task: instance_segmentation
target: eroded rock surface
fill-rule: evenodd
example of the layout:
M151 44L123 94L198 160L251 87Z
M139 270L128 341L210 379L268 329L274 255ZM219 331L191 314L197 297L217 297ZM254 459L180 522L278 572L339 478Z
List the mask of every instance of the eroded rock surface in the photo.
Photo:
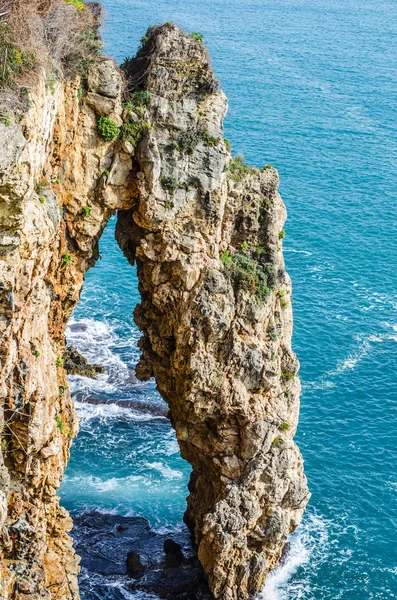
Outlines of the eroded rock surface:
M64 370L65 327L80 294L85 274L98 258L97 242L109 218L118 210L117 240L129 260L137 263L142 300L134 315L143 335L137 375L144 380L155 375L160 392L168 404L183 456L193 467L186 516L214 597L224 600L243 600L262 589L267 573L278 563L288 534L297 527L308 498L301 456L293 440L299 413L298 363L291 349L292 317L290 298L291 286L282 257L282 228L287 213L277 191L278 175L274 169L252 170L232 158L223 137L223 120L228 104L212 72L205 46L173 25L156 28L128 70L128 89L140 93L130 107L121 107L121 75L111 60L104 59L88 77L88 89L79 80L47 90L44 75L31 93L31 106L22 123L6 130L7 149L0 161L0 384L2 435L0 458L0 524L1 532L0 599L78 598L78 561L68 535L73 523L56 496L78 425ZM98 119L105 116L121 127L122 138L106 141L98 134Z
M111 169L115 160L131 165L131 157L115 151L115 143L102 140L97 131L98 114L79 92L81 82L77 80L67 85L58 84L52 92L45 85L45 72L31 93L31 107L20 125L10 126L3 141L7 148L0 161L0 411L1 435L0 470L0 598L78 598L77 574L80 570L69 533L73 522L59 503L57 493L69 455L71 441L78 429L77 418L70 397L64 365L66 323L79 298L85 272L96 262L98 240L109 218L117 208L130 206L127 189L107 182L103 171ZM105 59L107 78L110 72L119 91L109 107L110 115L121 122L120 74L112 61Z
M298 362L291 348L292 319L290 279L285 271L281 245L286 211L277 190L278 176L274 168L248 169L239 160L232 161L223 139L223 119L228 105L213 76L204 46L179 30L165 26L148 43L140 57L130 66L129 77L151 92L150 129L136 154L142 174L137 180L137 202L132 211L120 212L116 237L129 260L137 263L142 301L135 311L135 319L144 334L140 344L143 353L136 373L144 380L155 376L160 393L168 403L183 457L193 466L186 518L199 547L198 555L207 574L214 597L224 600L241 600L260 591L270 570L277 565L288 536L298 525L309 496L301 456L293 440L298 420L299 394Z

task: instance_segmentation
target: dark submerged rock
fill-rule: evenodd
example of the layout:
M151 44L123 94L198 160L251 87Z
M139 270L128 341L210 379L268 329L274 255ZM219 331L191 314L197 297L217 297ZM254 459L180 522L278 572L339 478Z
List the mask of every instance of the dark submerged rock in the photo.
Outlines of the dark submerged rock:
M141 558L139 552L131 551L127 553L126 567L127 575L136 578L141 576L145 569L144 565L142 563Z
M131 591L140 591L155 595L163 600L212 600L204 573L199 563L187 528L172 535L172 539L168 535L154 532L146 520L139 517L123 517L115 515L92 512L74 517L74 528L72 533L77 554L81 556L81 564L84 575L81 579L80 584L84 597L90 598L90 594L85 593L85 587L90 580L95 581L99 576L103 586L110 585L109 590L113 589L111 582L122 581L124 587ZM111 600L112 596L106 591L106 599ZM126 574L132 578L127 579Z
M164 544L165 560L166 566L171 568L178 567L184 560L184 556L182 552L182 548L181 545L175 542L171 539L165 539Z

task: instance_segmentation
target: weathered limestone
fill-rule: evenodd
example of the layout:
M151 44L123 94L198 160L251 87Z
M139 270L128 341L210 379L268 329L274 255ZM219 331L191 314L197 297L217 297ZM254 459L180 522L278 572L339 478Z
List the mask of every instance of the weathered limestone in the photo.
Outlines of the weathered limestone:
M108 219L123 203L128 190L105 184L103 171L111 168L115 158L114 143L105 142L98 137L95 112L87 102L78 98L79 81L65 86L59 85L53 93L45 87L44 73L31 97L31 107L20 125L0 130L6 150L0 161L0 416L2 445L0 455L0 515L1 537L0 598L19 598L22 594L29 599L56 597L78 598L77 578L78 564L68 532L73 524L56 495L68 459L71 440L77 431L77 420L68 389L63 360L65 348L64 331L71 312L78 300L85 272L97 259L97 242ZM104 60L108 81L111 73L118 90L111 107L113 119L121 119L120 74L112 61ZM131 157L117 153L117 160L131 165Z
M3 451L0 455L0 486L1 568L0 598L78 598L77 582L78 562L67 534L72 522L56 496L77 424L63 365L65 327L80 294L85 272L97 259L97 242L109 218L118 210L117 240L129 260L137 263L142 300L134 315L143 335L137 375L145 380L154 375L163 398L167 401L183 455L193 466L186 518L198 546L198 552L215 599L244 600L262 589L267 573L277 564L288 535L297 527L308 498L301 456L293 440L299 413L298 363L291 349L292 317L290 298L291 283L284 269L281 234L286 212L277 190L278 178L275 169L253 170L232 159L223 138L223 120L228 104L212 72L205 47L173 25L156 28L137 59L129 66L128 87L151 92L148 106L124 111L121 105L121 77L113 62L105 58L88 78L88 88L79 100L80 82L59 86L52 95L42 82L33 93L32 106L21 124L7 131L7 151L0 159L0 376ZM106 114L120 127L124 119L140 127L141 142L128 135L121 141L106 142L98 135L97 119Z
M169 405L183 457L193 465L186 517L199 547L199 555L215 597L224 600L241 600L260 591L270 570L277 565L287 536L297 527L309 496L301 456L292 439L298 422L299 394L298 362L291 348L292 321L290 280L285 271L281 247L282 229L287 214L277 190L278 176L274 169L250 170L231 160L223 140L223 121L227 104L213 77L204 46L174 28L163 27L160 33L155 34L129 72L133 80L145 65L141 86L153 93L150 106L151 130L138 148L137 157L143 175L138 181L138 200L132 211L120 212L116 236L130 262L137 261L142 301L135 311L135 319L145 335L139 343L143 353L136 373L144 380L154 375L160 392ZM257 282L256 268L264 274Z

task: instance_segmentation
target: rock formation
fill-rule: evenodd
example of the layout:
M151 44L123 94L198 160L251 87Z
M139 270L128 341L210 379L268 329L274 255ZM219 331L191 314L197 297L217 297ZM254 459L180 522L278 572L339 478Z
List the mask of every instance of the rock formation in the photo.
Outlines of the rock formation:
M0 161L0 204L1 358L0 377L1 389L2 457L0 461L0 521L2 528L0 598L19 598L21 593L29 598L62 597L77 598L78 561L67 533L73 523L56 496L68 458L71 441L77 430L77 419L69 391L63 361L65 350L65 327L80 294L85 273L98 257L97 242L109 218L117 208L129 207L128 190L117 182L117 178L122 169L128 173L132 164L131 157L115 150L114 143L105 141L97 134L98 113L106 109L112 118L121 124L121 77L112 60L104 59L89 78L85 95L81 99L81 82L76 80L66 85L58 83L54 89L48 88L44 71L31 95L30 108L19 126L0 124L0 135L6 150Z
M76 348L72 346L68 346L63 360L63 365L65 370L68 375L77 375L95 379L98 375L106 372L106 370L103 366L96 364L90 364L87 359L78 352Z
M131 102L121 105L122 76L111 60L103 58L83 83L78 80L47 89L44 74L32 91L30 108L19 125L0 124L3 152L0 158L1 401L2 451L0 460L1 598L77 598L78 561L67 533L73 524L56 495L78 425L63 366L65 326L79 297L85 273L98 258L97 243L109 218L118 210L117 241L131 263L137 263L142 301L135 311L135 320L143 333L137 376L144 380L155 376L159 391L170 407L170 416L184 457L193 467L186 520L192 531L214 597L224 600L243 600L260 591L270 570L278 564L287 537L297 526L309 497L300 453L292 439L297 426L299 406L298 363L291 349L292 318L290 280L284 269L282 243L285 209L277 190L278 176L274 168L250 169L239 159L232 159L222 131L227 102L213 74L204 44L168 23L150 32L136 58L124 65Z

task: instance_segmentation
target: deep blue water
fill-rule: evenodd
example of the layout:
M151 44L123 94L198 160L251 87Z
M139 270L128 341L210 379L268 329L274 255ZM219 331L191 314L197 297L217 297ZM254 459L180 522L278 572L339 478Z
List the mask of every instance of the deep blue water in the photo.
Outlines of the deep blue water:
M286 565L269 579L262 598L269 600L388 600L397 597L397 368L397 237L396 233L397 147L397 4L395 0L241 0L157 0L106 0L107 26L105 33L107 51L119 61L135 52L139 39L150 24L173 20L189 31L204 32L214 68L231 103L225 130L235 152L242 152L252 165L274 164L280 172L282 194L289 213L284 247L287 267L293 279L295 327L293 345L301 362L302 406L297 441L305 457L306 471L313 496L300 529L293 537L291 554ZM73 444L72 456L61 492L65 507L78 510L93 506L126 514L145 515L156 528L179 528L183 514L189 468L179 457L176 441L167 421L144 410L131 410L113 405L93 406L80 402L81 432ZM110 374L94 384L77 378L72 385L80 400L85 397L159 403L153 384L138 384L133 377L139 335L130 316L138 297L135 276L113 241L112 223L101 241L103 260L90 272L74 320L86 326L86 331L71 331L70 336L89 357L110 366Z

